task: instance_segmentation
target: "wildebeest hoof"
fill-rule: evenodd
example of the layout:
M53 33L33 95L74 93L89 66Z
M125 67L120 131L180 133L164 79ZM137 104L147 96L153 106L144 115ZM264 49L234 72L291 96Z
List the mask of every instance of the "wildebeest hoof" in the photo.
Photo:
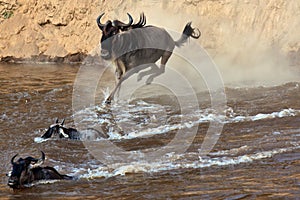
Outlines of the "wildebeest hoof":
M111 104L111 99L106 99L105 102L105 104Z

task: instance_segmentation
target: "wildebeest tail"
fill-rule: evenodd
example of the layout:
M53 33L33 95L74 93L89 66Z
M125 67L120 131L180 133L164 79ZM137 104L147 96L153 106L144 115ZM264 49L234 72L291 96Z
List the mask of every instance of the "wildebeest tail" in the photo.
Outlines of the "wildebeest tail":
M190 37L197 39L201 36L201 33L198 28L192 28L191 23L193 22L188 22L185 27L181 36L176 42L175 40L175 45L178 47L182 46L187 40ZM195 30L198 32L197 34L195 31Z

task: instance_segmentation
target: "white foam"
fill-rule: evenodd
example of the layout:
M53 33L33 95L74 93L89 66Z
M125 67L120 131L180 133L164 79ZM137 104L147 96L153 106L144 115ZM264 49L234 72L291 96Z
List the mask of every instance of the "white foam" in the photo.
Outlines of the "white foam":
M250 148L251 147L249 147L246 145L236 148L233 148L228 150L224 150L216 152L212 152L208 154L214 156L229 155L235 155L239 152L244 151Z
M40 137L35 137L34 140L34 142L39 143L41 143L46 141L49 139L44 139Z
M231 117L227 117L226 122L227 123L237 122L250 121L255 121L267 119L279 118L295 116L300 114L300 110L297 110L290 108L286 109L284 109L280 111L276 112L269 113L260 113L256 115L252 116L241 116Z
M105 109L107 108L98 106L87 108L74 114L76 117L80 117L82 123L101 125L108 125L109 130L108 135L108 140L116 139L120 140L138 138L148 137L159 134L163 134L171 131L183 129L189 129L203 123L216 122L225 124L228 123L236 123L261 120L296 116L300 115L300 111L292 108L285 109L269 113L259 113L255 115L243 115L235 113L233 108L228 107L222 114L209 108L193 111L187 114L168 114L167 111L172 109L161 105L151 104L141 101L133 105L113 104L110 107L109 114ZM135 156L141 156L141 161L132 163L117 163L111 166L92 166L88 164L77 169L74 167L74 176L81 178L85 178L89 179L101 177L110 177L122 175L129 173L149 173L180 169L196 168L194 169L216 166L220 166L237 165L243 163L250 163L255 161L272 157L277 154L292 151L300 148L298 143L291 144L291 147L281 148L265 151L253 153L247 153L252 147L245 145L240 147L211 153L206 157L199 157L197 153L188 153L180 154L170 153L160 160L150 163L142 161L143 155L137 155L139 152L131 152ZM137 116L142 117L146 116L145 123L134 124L135 120ZM273 132L272 136L283 134L280 132ZM118 130L123 130L125 134L121 135ZM291 130L299 134L299 129ZM122 125L129 128L124 131ZM167 115L167 120L160 115ZM120 129L115 128L115 126L120 126ZM149 116L151 116L153 120L149 120Z
M140 101L133 105L127 104L113 104L110 108L109 114L106 112L105 107L97 106L84 109L74 114L81 119L80 124L87 124L91 127L101 124L105 124L109 129L108 136L109 134L109 140L119 139L117 140L147 137L154 135L168 133L166 132L187 128L191 128L197 126L202 123L216 122L225 124L228 123L238 123L248 121L257 121L267 119L295 116L300 114L300 110L297 110L290 108L275 112L269 113L261 113L251 116L247 116L237 115L231 107L227 108L222 114L210 108L194 111L188 114L167 115L166 110L171 109L160 105L147 103L142 101ZM144 122L140 121L138 124L135 120L137 117L141 118L145 118ZM178 121L176 124L170 124L169 122L173 122ZM121 129L125 134L119 134Z
M53 179L51 180L40 180L35 183L36 184L53 184L53 183L61 181L62 180L57 179Z
M271 134L276 135L280 135L282 133L278 131L276 131Z
M61 181L62 180L55 179L51 179L53 180L41 180L35 181L32 183L23 184L25 185L23 186L27 188L34 187L35 185L46 184L53 184L53 183Z
M137 162L126 164L114 164L113 166L105 167L99 167L95 169L88 169L85 174L80 175L79 178L85 178L89 179L99 177L110 177L122 175L125 175L129 173L150 173L166 171L180 169L187 169L192 168L196 169L201 168L205 168L213 166L220 166L237 165L243 163L250 163L255 161L272 157L277 154L292 151L300 148L299 143L291 147L274 149L272 150L259 152L257 153L231 157L227 156L212 158L207 157L205 158L200 157L194 160L192 159L189 160L185 157L195 157L196 153L181 154L183 155L169 154L165 156L161 161L149 163L145 162ZM215 153L215 155L221 155L230 153L233 150L228 150ZM243 150L247 148L247 146L243 146L239 149ZM192 156L187 154L194 154Z

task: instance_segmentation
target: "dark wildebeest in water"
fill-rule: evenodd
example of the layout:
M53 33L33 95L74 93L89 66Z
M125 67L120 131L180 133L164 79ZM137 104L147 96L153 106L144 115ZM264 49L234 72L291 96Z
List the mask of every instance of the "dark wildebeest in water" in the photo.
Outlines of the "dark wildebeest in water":
M118 81L114 89L106 100L106 103L110 103L115 93L120 87L122 82L127 79L130 75L150 66L150 70L142 73L143 75L152 74L146 82L151 84L153 78L165 72L165 66L173 51L175 46L179 47L183 45L187 40L190 37L197 39L200 37L201 33L198 29L191 28L191 22L187 23L180 38L175 42L165 29L153 26L145 26L146 22L146 19L143 13L140 16L140 21L133 25L133 20L130 14L127 14L129 18L129 22L126 24L118 20L109 20L104 24L100 21L104 13L96 19L99 28L102 32L101 45L101 57L106 60L113 60L116 66L116 76ZM160 67L156 66L155 62L161 59ZM141 79L140 73L138 79ZM197 34L195 30L197 30Z
M41 138L46 139L50 138L54 135L58 135L60 137L58 138L63 138L67 139L76 140L87 139L99 137L106 138L108 138L108 135L101 132L96 129L92 128L88 128L85 132L79 132L77 129L73 128L68 128L64 126L65 119L64 118L60 124L57 118L56 121L54 124L50 125L46 132L41 136Z
M55 123L49 126L49 127L45 134L44 134L40 137L44 139L50 138L53 135L58 135L60 139L61 138L67 138L77 140L81 139L80 138L80 132L73 128L66 128L64 125L65 120L63 118L63 120L60 124L58 120L58 118Z
M12 157L11 162L13 168L12 171L6 176L9 176L8 182L8 186L9 186L14 189L24 188L26 184L29 184L39 180L58 180L60 179L71 180L74 178L72 177L67 175L63 175L58 172L52 167L41 167L45 159L45 155L43 151L42 154L41 158L37 159L32 157L20 158L16 161L14 161L18 154Z

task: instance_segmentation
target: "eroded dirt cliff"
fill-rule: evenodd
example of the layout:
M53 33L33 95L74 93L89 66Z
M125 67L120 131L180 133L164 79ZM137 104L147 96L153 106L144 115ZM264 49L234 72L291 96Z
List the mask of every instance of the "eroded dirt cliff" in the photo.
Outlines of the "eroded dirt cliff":
M100 13L105 12L104 21L109 18L116 18L127 21L126 13L129 12L137 19L142 10L146 15L148 24L163 26L180 32L187 21L193 21L193 25L199 27L203 33L199 42L214 58L239 65L255 65L258 61L263 62L265 58L261 55L268 55L268 59L275 59L279 56L287 57L290 65L300 64L300 1L272 0L267 1L261 0L175 0L150 0L146 1L138 0L125 1L121 0L104 0L100 1L84 0L49 0L45 1L31 0L1 0L0 5L0 57L1 61L26 60L71 62L81 61L85 55L96 54L101 34L96 24L95 19Z

